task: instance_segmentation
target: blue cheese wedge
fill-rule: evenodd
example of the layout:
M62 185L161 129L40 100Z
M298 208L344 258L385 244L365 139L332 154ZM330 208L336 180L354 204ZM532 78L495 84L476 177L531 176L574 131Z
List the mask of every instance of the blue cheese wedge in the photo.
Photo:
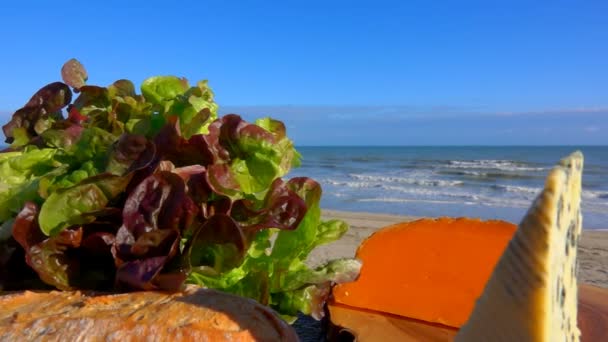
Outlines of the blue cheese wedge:
M581 152L576 152L562 160L550 171L543 190L536 199L521 222L514 236L496 266L481 296L478 300L469 319L456 336L455 341L516 341L520 342L531 341L555 342L566 341L580 341L580 332L577 326L577 304L578 300L577 279L577 246L581 230L582 218L580 209L583 156Z

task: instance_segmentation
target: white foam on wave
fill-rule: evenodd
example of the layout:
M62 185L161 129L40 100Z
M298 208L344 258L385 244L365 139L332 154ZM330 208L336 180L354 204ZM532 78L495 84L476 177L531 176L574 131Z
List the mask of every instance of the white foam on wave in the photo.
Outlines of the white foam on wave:
M546 168L540 167L535 167L527 166L519 162L512 161L508 160L501 160L483 159L481 160L474 160L470 161L462 160L452 160L448 162L445 166L449 168L466 169L493 169L505 171L541 171L546 170Z
M604 191L590 190L584 190L582 194L583 199L584 198L591 199L605 199L608 203L608 192Z
M384 190L395 192L420 196L441 197L458 198L462 200L479 200L479 195L467 192L449 191L442 191L434 189L422 188L417 188L396 186L386 185L381 185L380 188Z
M320 182L336 186L343 186L351 188L367 188L380 187L382 186L378 183L366 182L344 181L335 180L329 179L325 179L327 180L323 180Z
M426 203L445 204L465 204L472 205L476 202L463 202L453 201L439 200L417 199L402 198L384 197L379 198L365 198L355 200L361 202L374 202L397 203L406 203L417 202L415 203L422 202Z
M474 201L450 200L429 199L415 198L378 197L373 197L371 198L367 198L355 199L359 202L374 202L397 203L428 203L441 204L464 205L480 206L499 207L525 208L530 205L530 201L506 200L494 200L483 197L483 200Z
M522 186L508 185L504 185L496 184L491 186L492 188L502 190L508 192L524 194L535 194L533 195L539 194L542 189L540 188Z
M427 186L446 187L463 185L464 181L452 180L426 179L424 178L411 178L395 176L368 175L356 174L349 174L350 177L357 180L376 183L397 183L414 185Z

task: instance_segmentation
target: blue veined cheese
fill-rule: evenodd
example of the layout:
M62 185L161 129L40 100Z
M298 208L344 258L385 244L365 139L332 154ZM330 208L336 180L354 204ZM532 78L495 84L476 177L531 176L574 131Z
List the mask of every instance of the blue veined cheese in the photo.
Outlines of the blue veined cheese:
M478 300L469 319L456 336L455 341L516 341L520 342L531 341L553 342L568 341L580 341L580 332L577 326L577 309L578 297L577 274L577 246L581 231L582 217L580 209L583 155L578 151L563 159L550 171L543 190L536 199L521 222L514 236L496 266L482 294Z

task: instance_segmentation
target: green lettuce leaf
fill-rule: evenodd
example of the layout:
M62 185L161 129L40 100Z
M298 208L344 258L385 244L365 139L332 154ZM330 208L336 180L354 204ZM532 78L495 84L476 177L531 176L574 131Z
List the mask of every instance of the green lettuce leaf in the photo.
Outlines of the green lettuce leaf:
M141 90L143 95L147 101L157 105L165 106L166 102L169 101L174 100L177 96L182 95L188 90L189 86L186 79L173 76L157 76L145 79L141 86Z
M322 221L320 207L321 189L318 183L307 178L293 178L286 183L286 187L298 195L307 204L307 210L296 229L268 229L257 232L241 265L226 272L222 272L212 267L193 268L188 278L188 282L214 288L255 299L276 309L288 320L294 320L298 312L313 316L316 320L323 317L323 306L327 299L331 284L353 281L358 275L361 265L360 261L349 259L336 260L312 269L306 264L307 255L317 246L337 240L347 231L348 227L344 222L338 220ZM242 215L247 212L240 208L237 215ZM273 201L267 201L266 205L272 207Z
M103 174L98 176L89 178L83 182L75 186L52 193L46 200L40 209L39 218L40 229L48 236L53 236L57 234L67 227L92 222L96 218L86 214L105 208L109 201L125 190L130 180L130 177L122 177L109 174Z
M61 165L54 158L57 151L53 149L44 149L30 148L22 151L2 153L0 155L0 184L0 222L4 222L17 214L26 202L34 200L38 198L38 183L41 177L51 172L57 167Z

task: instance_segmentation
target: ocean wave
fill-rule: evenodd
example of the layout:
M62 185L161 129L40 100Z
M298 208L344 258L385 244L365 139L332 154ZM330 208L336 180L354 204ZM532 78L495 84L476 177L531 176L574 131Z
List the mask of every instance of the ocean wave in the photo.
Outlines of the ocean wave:
M355 200L358 202L374 202L397 203L430 203L439 204L462 205L480 206L497 207L502 207L525 208L532 204L528 201L510 200L488 200L488 198L484 198L477 201L448 200L438 199L405 198L391 197L372 197L368 198L360 198Z
M390 176L378 176L351 174L350 177L356 180L337 180L329 178L321 179L320 182L330 185L358 189L380 189L402 193L417 195L452 197L460 198L466 200L472 199L477 200L481 194L477 193L448 190L453 187L460 188L464 183L460 181L420 179ZM500 184L487 185L487 189L491 189L500 193L511 193L520 197L525 200L530 200L540 193L541 187L534 187ZM604 204L608 205L608 191L587 190L583 189L582 194L582 198L595 203ZM403 186L399 185L416 185L419 187ZM449 191L440 191L441 188L445 188Z
M516 193L527 194L531 194L535 195L539 193L542 189L541 188L527 187L523 186L507 185L493 184L495 185L490 186L490 188L503 191Z
M595 198L600 199L608 199L608 192L604 191L590 190L584 190L582 194L583 199L584 198L593 199Z
M361 202L374 202L397 203L408 203L417 202L431 203L442 204L476 204L473 202L466 202L454 201L440 200L418 199L399 198L389 197L380 197L378 198L363 198L355 200Z
M542 176L538 176L529 174L516 173L504 172L486 172L482 171L460 170L449 169L447 170L440 170L435 172L436 174L454 176L459 176L468 178L472 178L476 179L481 180L493 181L497 179L527 179L542 178Z
M345 186L351 188L379 188L382 186L381 184L366 182L342 181L329 179L325 179L320 182L336 186Z
M501 191L515 193L524 195L538 195L542 189L541 188L521 186L509 185L493 184L490 188ZM583 189L581 197L588 200L597 200L608 199L608 192L591 190L587 190ZM602 205L608 205L608 201L593 201L589 203L596 203Z
M585 218L585 213L594 213L605 214L608 210L608 203L606 202L601 203L595 202L591 202L584 199L582 200L583 222Z
M475 201L479 200L479 195L477 194L465 192L445 191L441 191L439 187L416 187L400 186L394 183L392 185L385 182L353 181L351 181L328 179L321 180L322 183L334 186L350 188L359 191L356 189L370 189L370 191L374 189L388 192L412 195L418 198L454 198L463 201ZM356 197L355 193L352 197Z
M477 200L479 195L471 193L465 192L444 191L440 191L433 188L430 189L426 188L417 188L397 186L385 185L380 185L379 187L384 190L395 192L420 196L427 196L436 198L443 197L458 198L462 200Z
M382 157L372 156L361 156L357 157L352 157L347 159L347 160L355 162L360 162L365 163L382 161L386 159L387 158Z
M495 169L505 171L542 171L547 169L543 167L534 167L527 164L523 162L514 161L510 160L504 160L482 159L480 160L451 160L444 166L449 168L466 169Z
M358 174L349 174L350 177L357 180L362 181L378 183L386 184L387 183L397 183L415 185L423 186L444 187L450 187L463 185L465 183L463 181L453 180L440 180L430 179L410 178L395 176L364 175Z

